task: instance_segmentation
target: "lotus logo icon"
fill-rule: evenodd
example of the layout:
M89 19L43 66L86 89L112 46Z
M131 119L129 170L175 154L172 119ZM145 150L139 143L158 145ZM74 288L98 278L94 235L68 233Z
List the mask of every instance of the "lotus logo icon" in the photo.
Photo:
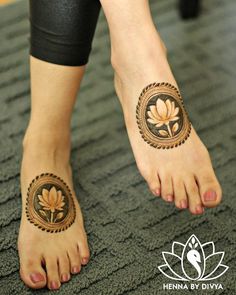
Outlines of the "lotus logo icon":
M192 234L185 244L178 242L173 242L171 252L161 252L165 263L157 268L167 277L173 280L182 281L207 281L215 279L220 277L227 271L228 267L222 263L224 256L224 252L215 252L215 246L213 242L209 242L202 244L200 242L196 236Z

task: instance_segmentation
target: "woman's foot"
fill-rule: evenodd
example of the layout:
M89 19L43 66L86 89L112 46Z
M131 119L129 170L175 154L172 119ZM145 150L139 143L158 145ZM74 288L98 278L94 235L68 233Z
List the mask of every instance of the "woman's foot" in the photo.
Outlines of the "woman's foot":
M81 266L87 264L89 257L89 250L81 212L78 202L73 189L71 169L69 162L70 150L70 136L63 134L58 129L55 137L49 130L36 130L27 130L23 145L24 151L21 172L22 206L22 217L18 242L18 246L20 261L20 275L25 284L32 288L42 288L46 286L50 289L60 289L61 283L66 282L71 279L71 274L75 274L80 272Z
M184 143L172 148L166 149L153 147L149 144L159 145L152 141L148 143L144 136L142 137L137 122L138 119L141 126L147 124L148 120L155 130L155 122L157 127L165 126L163 133L163 142L166 142L165 138L169 137L169 132L165 124L155 121L150 111L150 106L143 111L143 117L136 119L139 116L137 107L140 94L145 87L154 82L165 82L170 84L169 88L178 87L171 71L167 60L165 47L155 31L153 29L143 35L137 31L130 34L129 42L124 44L123 48L113 44L112 49L112 64L115 71L115 88L123 109L126 124L129 137L136 161L138 167L142 176L145 178L152 193L157 196L161 195L164 200L168 202L175 202L176 207L183 209L188 207L191 213L195 214L199 214L203 213L205 207L213 207L220 203L221 197L221 188L215 175L208 152L192 126L189 136L188 124L183 135L185 139ZM178 108L178 100L174 99L176 115L173 108L173 121L171 124L172 128L174 121L178 119L180 114L180 108ZM165 113L167 110L160 99L158 104L153 99L152 104L152 108L159 107L159 111ZM178 97L177 92L175 90L173 96ZM178 128L181 122L173 128ZM155 94L155 87L151 95ZM171 105L171 99L167 104ZM151 117L148 118L148 110ZM155 132L159 132L157 128Z

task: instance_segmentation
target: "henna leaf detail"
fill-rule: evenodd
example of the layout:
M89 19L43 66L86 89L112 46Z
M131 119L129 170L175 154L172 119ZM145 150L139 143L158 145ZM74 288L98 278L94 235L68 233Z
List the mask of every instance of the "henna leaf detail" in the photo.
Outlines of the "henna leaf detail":
M39 210L40 214L45 217L47 217L47 216L44 210Z
M178 130L179 126L180 125L176 122L172 127L172 132L174 133Z
M59 212L56 216L55 220L54 221L54 222L59 220L60 219L64 216L63 212Z
M159 130L160 135L164 137L168 137L168 132L164 130Z

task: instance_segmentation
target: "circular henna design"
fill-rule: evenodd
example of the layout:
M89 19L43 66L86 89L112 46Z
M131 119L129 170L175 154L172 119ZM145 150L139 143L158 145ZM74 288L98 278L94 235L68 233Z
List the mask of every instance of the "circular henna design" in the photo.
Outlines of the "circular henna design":
M137 123L141 134L144 140L153 147L166 149L175 147L185 142L189 135L191 130L191 125L183 104L183 101L179 92L176 87L168 83L153 83L144 88L140 95L136 111Z
M62 231L66 229L74 222L76 213L75 207L71 192L68 186L62 179L55 175L51 173L43 173L34 179L29 186L27 194L26 213L28 220L36 226L45 231L53 233Z

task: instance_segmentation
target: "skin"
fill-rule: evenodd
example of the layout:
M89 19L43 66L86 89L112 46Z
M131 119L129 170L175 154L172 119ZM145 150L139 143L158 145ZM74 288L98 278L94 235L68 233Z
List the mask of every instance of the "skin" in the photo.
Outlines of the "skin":
M111 41L111 62L114 69L114 78L115 88L123 109L126 126L130 141L139 171L146 181L152 193L156 196L161 196L163 200L170 202L174 202L177 208L182 209L188 208L192 214L199 214L203 213L205 207L213 207L220 203L222 195L221 188L213 169L208 151L197 134L193 126L190 134L187 140L179 146L167 150L154 148L144 141L140 133L136 120L136 110L140 93L149 84L155 82L162 82L169 83L179 89L168 62L166 48L161 38L154 25L147 0L122 0L114 2L107 0L101 0L102 5L108 22Z
M42 61L30 56L31 92L31 114L30 121L23 140L23 155L21 169L22 214L18 243L19 256L20 260L20 274L22 279L26 285L32 288L42 288L46 286L50 289L56 289L60 288L61 284L69 280L72 274L76 274L80 272L81 266L87 264L90 255L82 215L77 198L74 191L73 185L71 168L69 159L71 146L70 135L70 125L71 115L76 97L84 72L85 67L70 67L57 65ZM30 184L35 177L46 172L52 173L62 179L68 186L71 192L71 197L75 205L76 215L75 219L71 225L66 229L60 232L55 233L43 231L28 220L25 212L27 193ZM41 185L46 187L47 180ZM63 184L59 184L63 189Z
M30 56L31 84L31 118L23 142L23 156L21 169L22 215L18 244L20 263L20 275L25 284L32 288L42 288L46 286L50 289L58 289L62 282L68 281L73 273L78 273L82 265L87 263L89 258L89 250L81 212L73 187L71 169L69 161L70 153L70 121L75 99L84 73L84 67L69 67L52 64L37 59ZM221 189L213 170L208 152L193 128L185 143L175 148L166 150L154 148L145 142L139 132L135 114L139 96L143 88L154 82L166 82L178 87L170 68L167 58L165 47L153 24L147 0L122 0L116 1L100 0L108 22L111 40L111 61L115 74L115 88L123 109L128 133L138 168L145 179L152 193L157 196L161 195L164 201L174 202L178 208L188 208L194 214L201 214L204 207L214 207L221 201ZM28 221L25 212L27 189L33 179L39 174L49 172L57 175L65 181L71 189L76 211L76 219L70 227L60 233L52 233L43 231ZM183 162L183 154L187 155Z

